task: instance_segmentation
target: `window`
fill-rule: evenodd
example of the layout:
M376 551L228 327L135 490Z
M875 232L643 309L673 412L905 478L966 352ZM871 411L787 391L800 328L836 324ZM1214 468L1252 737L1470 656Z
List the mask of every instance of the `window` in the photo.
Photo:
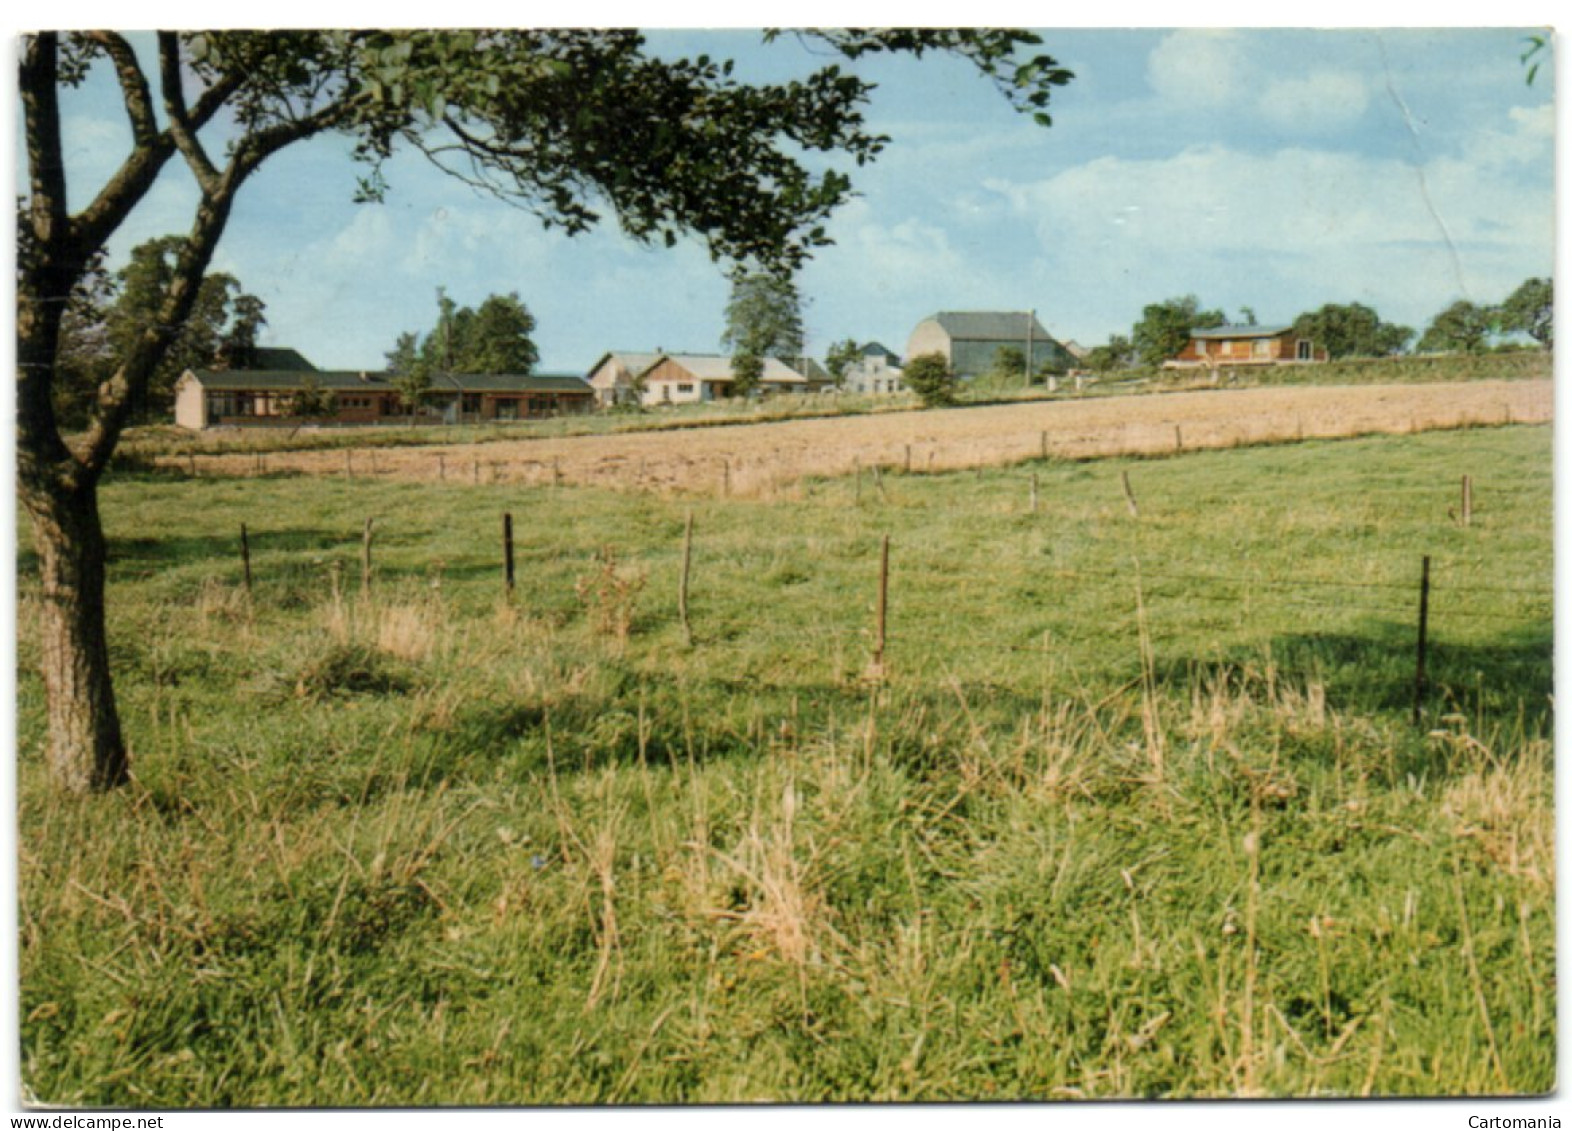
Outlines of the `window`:
M1262 338L1256 339L1253 343L1253 355L1257 358L1266 358L1270 357L1270 339Z
M1304 339L1300 339L1296 341L1296 359L1302 361L1307 361L1312 360L1312 344L1310 340Z
M496 408L496 419L510 421L518 419L518 400L514 398L497 398L495 402Z
M680 383L675 387L678 394L690 394L693 392L694 386L690 383Z

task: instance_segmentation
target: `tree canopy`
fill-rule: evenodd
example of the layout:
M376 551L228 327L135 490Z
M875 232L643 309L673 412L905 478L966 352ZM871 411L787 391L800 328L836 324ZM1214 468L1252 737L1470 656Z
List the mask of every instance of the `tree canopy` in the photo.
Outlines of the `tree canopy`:
M438 314L435 326L422 337L412 331L400 335L393 350L387 352L388 371L398 375L444 373L485 374L529 374L538 362L538 350L531 337L537 323L516 293L488 296L477 309L459 305L440 287L437 292Z
M1526 279L1500 306L1500 326L1504 331L1525 333L1545 348L1553 347L1553 279L1547 277Z
M1221 326L1227 322L1221 310L1202 310L1198 298L1193 294L1144 306L1141 319L1132 329L1132 343L1141 361L1148 365L1158 365L1179 353L1189 341L1191 329Z
M854 339L848 338L831 345L826 356L826 369L837 384L843 383L847 371L862 360L862 350Z
M1318 310L1301 314L1294 324L1294 332L1326 348L1331 359L1350 357L1384 357L1401 352L1414 335L1412 328L1384 322L1373 308L1357 303L1345 304L1325 304Z
M771 357L794 358L802 355L804 334L800 297L792 278L783 275L755 273L734 277L725 314L725 328L720 342L731 351L736 392L746 393L756 386L762 374L764 359Z
M1474 353L1484 351L1498 319L1492 309L1466 300L1458 300L1438 314L1426 329L1417 346L1419 352L1451 352Z

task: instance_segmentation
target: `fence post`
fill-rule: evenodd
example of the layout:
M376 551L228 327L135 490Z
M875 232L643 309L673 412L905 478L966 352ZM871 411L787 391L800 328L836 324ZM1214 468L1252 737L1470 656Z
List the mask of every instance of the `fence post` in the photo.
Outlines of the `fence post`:
M445 458L444 453L437 453L439 474L439 481L445 481Z
M1422 572L1420 594L1413 717L1414 726L1420 725L1426 677L1428 613L1430 584L1430 556L1426 555L1422 560Z
M1048 432L1045 430L1040 432L1040 459L1046 461L1048 458Z
M911 445L908 443L904 445L904 473L910 476L911 470Z
M1182 428L1177 422L1174 427L1175 447L1175 452L1183 452Z
M477 485L480 483L480 465L477 457L472 460L472 479L474 484Z
M562 479L560 464L560 457L553 456L553 488L561 487Z
M365 521L363 534L362 555L362 590L363 596L369 596L371 587L372 569L373 518L368 517Z
M353 479L352 460L352 450L347 447L344 451L345 475L346 479Z
M692 540L694 520L693 511L689 509L686 516L683 543L681 569L679 580L678 601L679 617L687 646L691 647L693 642L688 603Z
M872 665L872 674L877 678L883 678L885 671L885 659L888 598L889 564L889 535L884 534L881 543L880 568L876 620L875 650Z
M370 474L374 477L378 474L376 455L376 450L374 447L369 449Z
M1039 480L1037 472L1033 472L1030 477L1030 510L1032 514L1037 514L1039 506Z
M248 531L245 523L240 523L240 546L243 570L243 580L244 588L248 602L251 600L253 585Z
M1463 527L1467 528L1471 526L1472 510L1472 485L1471 476L1465 474L1462 478L1461 514L1461 520Z
M1128 470L1121 470L1121 479L1124 493L1130 515L1134 518L1138 518L1138 505L1130 481Z
M723 458L723 496L729 497L731 486L731 479L729 458Z
M513 526L511 512L503 512L503 539L505 586L506 595L509 601L513 599L515 584L515 568Z
M194 451L188 451L188 461L190 477L195 478L197 474L196 460Z

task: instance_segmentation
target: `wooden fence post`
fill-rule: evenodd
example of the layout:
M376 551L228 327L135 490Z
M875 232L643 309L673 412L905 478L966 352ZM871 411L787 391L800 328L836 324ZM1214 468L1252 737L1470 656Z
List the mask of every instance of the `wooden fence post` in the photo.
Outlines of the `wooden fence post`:
M194 451L188 451L188 464L190 477L195 478L197 474L196 460Z
M911 446L909 443L904 445L904 473L910 476L911 470Z
M1039 478L1037 473L1033 472L1030 477L1030 512L1035 515L1038 511L1039 505Z
M1175 452L1183 452L1183 447L1182 428L1177 422L1174 427L1175 447Z
M352 450L347 447L344 452L345 475L346 479L353 479L352 458Z
M1048 458L1048 435L1047 431L1040 431L1040 459L1046 461Z
M1427 554L1422 560L1422 572L1420 594L1413 715L1414 726L1420 725L1426 677L1428 611L1430 587L1430 558Z
M1130 481L1128 470L1123 470L1120 474L1124 493L1130 515L1134 518L1138 517L1138 505Z
M240 523L240 547L243 570L243 580L244 588L248 602L251 600L253 587L250 550L248 532L246 524Z
M731 478L729 458L723 458L723 496L729 497L731 488Z
M1462 478L1461 511L1461 522L1464 528L1469 528L1471 524L1473 501L1472 483L1471 476L1465 474Z
M885 671L885 660L888 600L889 564L889 537L887 533L882 537L881 548L879 583L876 616L875 648L872 664L872 674L877 678L883 678Z
M503 512L503 540L505 587L506 597L510 602L514 596L515 582L515 569L513 524L511 512Z
M474 484L477 485L480 483L480 463L477 457L472 460L472 479Z
M683 630L686 646L692 647L693 639L689 615L689 588L691 561L692 538L694 522L692 509L687 512L685 523L682 554L681 570L679 578L678 601L679 618Z
M437 453L439 474L439 481L445 481L445 458L444 453Z
M370 473L374 478L378 473L376 454L376 450L373 446L369 451Z
M368 517L365 521L363 534L362 555L362 595L369 597L371 587L372 571L373 518Z

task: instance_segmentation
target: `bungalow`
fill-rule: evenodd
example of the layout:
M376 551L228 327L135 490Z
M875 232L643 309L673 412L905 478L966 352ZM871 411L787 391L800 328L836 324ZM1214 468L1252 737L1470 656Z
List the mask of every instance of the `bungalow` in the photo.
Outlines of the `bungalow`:
M175 419L178 426L194 430L223 426L298 426L304 420L291 414L291 401L310 384L333 395L334 412L312 422L327 425L394 424L411 421L406 406L388 372L322 371L294 368L286 369L187 370L175 385ZM563 375L441 375L434 376L429 401L415 418L418 423L466 423L494 420L513 420L590 411L594 402L594 391L578 377Z
M605 354L590 369L587 381L594 391L597 404L602 407L638 403L640 399L640 378L665 355L661 352L612 351Z
M1163 363L1167 368L1276 365L1328 361L1329 355L1326 347L1317 347L1311 339L1296 334L1292 326L1225 325L1217 327L1191 329L1189 342L1179 354Z
M604 355L591 369L587 380L600 404L640 403L646 406L707 402L734 396L735 380L730 357L708 354L613 352ZM763 393L798 393L816 391L832 384L829 374L816 362L807 358L786 360L766 357L758 390Z
M927 353L938 353L946 358L958 376L974 377L991 371L1001 348L1011 347L1019 351L1034 373L1046 367L1065 371L1076 364L1076 359L1044 329L1033 312L940 312L920 322L908 340L906 354L908 359Z

